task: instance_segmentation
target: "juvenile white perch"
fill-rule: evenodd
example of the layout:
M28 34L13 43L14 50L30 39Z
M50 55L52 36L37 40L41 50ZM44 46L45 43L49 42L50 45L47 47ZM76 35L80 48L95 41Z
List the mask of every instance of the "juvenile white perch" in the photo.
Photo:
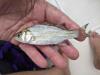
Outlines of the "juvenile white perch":
M72 31L64 30L60 28L54 26L42 25L36 25L34 26L33 26L24 30L16 35L15 38L17 41L30 44L39 45L45 45L54 44L58 44L64 41L64 40L76 38L78 37L78 31Z

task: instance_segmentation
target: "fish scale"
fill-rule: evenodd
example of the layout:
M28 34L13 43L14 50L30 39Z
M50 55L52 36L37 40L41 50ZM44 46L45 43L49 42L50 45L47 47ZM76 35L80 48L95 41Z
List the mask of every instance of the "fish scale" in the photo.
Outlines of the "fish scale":
M64 41L64 40L77 38L78 36L78 32L76 29L75 31L65 30L55 26L43 25L35 25L33 26L28 28L22 31L15 36L15 39L20 42L29 44L38 45L45 45L54 44L58 44Z

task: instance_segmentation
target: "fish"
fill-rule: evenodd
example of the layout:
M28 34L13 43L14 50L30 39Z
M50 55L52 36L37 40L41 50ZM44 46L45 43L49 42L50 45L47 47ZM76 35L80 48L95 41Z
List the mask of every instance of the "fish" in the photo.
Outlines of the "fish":
M25 29L15 35L15 40L19 41L19 42L35 45L50 45L62 43L64 41L68 39L73 39L78 37L79 35L79 31L75 30L68 30L59 28L59 27L47 25L42 24L38 24L36 25L35 25L31 27Z

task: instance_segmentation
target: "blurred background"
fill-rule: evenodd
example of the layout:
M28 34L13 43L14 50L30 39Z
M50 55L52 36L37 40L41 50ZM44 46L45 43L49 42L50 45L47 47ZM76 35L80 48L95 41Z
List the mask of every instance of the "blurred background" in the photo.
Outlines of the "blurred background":
M78 24L81 26L85 25L85 24L89 23L89 24L86 31L87 33L91 30L96 30L97 27L98 29L98 31L96 32L100 33L100 0L48 0L49 2L57 7L61 10L73 20ZM79 56L78 60L71 60L69 61L70 65L71 74L74 75L100 75L100 70L95 69L94 65L93 64L93 55L92 51L93 51L90 46L89 44L89 40L87 37L86 40L82 42L79 42L75 40L70 40L72 43L78 50L80 54L80 58Z

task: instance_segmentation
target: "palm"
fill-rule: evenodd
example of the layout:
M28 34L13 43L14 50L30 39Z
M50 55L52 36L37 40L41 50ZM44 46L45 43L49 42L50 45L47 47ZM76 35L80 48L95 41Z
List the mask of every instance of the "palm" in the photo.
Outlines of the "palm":
M78 57L78 53L76 49L72 46L70 42L67 41L67 42L60 44L56 46L32 46L27 44L23 44L18 42L13 39L12 38L11 42L17 45L19 45L19 46L32 60L34 62L39 66L41 67L45 67L47 66L47 62L43 56L37 51L37 48L41 50L54 64L56 66L60 68L62 68L66 66L66 62L64 58L68 57L72 59L76 59ZM47 22L52 23L57 25L57 24L61 26L61 27L63 26L68 29L75 29L79 28L77 24L75 22L71 21L69 17L66 16L60 11L48 3L44 2L39 1L41 2L39 3L38 1L35 5L33 9L22 21L17 24L18 25L20 26L20 30L17 31L19 31L23 29L33 25L34 24L38 23L42 23ZM62 54L62 55L57 52L57 49L59 49ZM30 23L27 23L28 22ZM25 24L26 23L28 24Z

